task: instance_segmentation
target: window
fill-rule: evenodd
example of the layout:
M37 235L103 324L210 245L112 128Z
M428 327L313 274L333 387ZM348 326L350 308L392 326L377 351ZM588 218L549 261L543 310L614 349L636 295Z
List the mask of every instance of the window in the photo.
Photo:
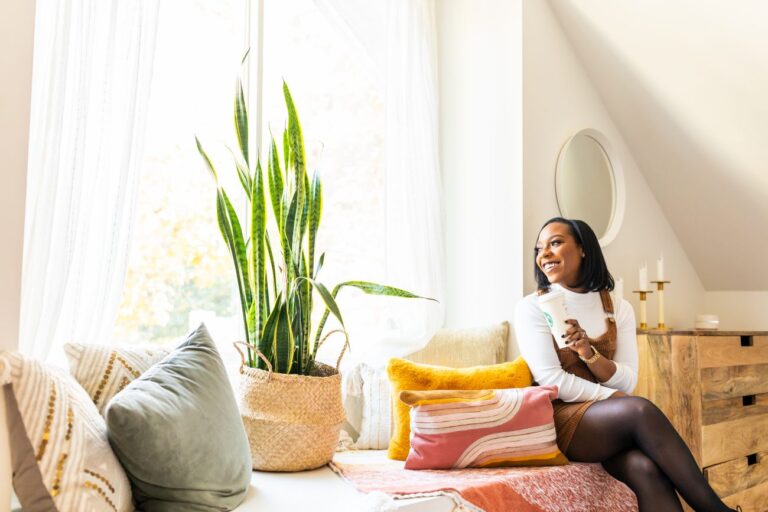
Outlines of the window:
M133 247L115 336L121 341L163 341L177 338L203 320L223 347L243 336L231 261L215 223L214 184L206 173L193 142L197 133L214 160L226 190L233 196L240 191L226 146L236 147L232 117L232 97L242 51L246 7L241 0L166 0L162 5L145 160L135 226ZM317 251L327 253L320 279L330 287L343 280L360 279L384 282L384 98L364 59L324 17L311 0L266 0L264 7L263 72L262 85L264 148L271 128L278 141L286 119L281 89L283 77L290 87L302 121L309 169L319 169L324 183L324 208ZM383 321L369 300L361 300L354 291L345 291L340 298L340 306L354 339ZM325 359L335 359L336 347L330 342ZM316 307L315 315L322 314L322 307Z
M225 320L236 313L230 258L221 240L214 214L215 188L211 178L202 167L194 143L195 134L205 142L219 165L227 161L225 145L234 145L231 118L231 101L234 78L238 70L243 37L243 0L167 0L161 3L153 80L141 180L137 203L132 246L121 305L114 333L116 340L124 342L167 342L182 336L199 321L206 321L215 337L236 340L238 327Z

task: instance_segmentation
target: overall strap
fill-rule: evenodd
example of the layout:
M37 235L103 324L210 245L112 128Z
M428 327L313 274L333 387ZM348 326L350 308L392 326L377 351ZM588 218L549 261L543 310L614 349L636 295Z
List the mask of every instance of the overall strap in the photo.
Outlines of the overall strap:
M600 295L604 311L606 313L612 318L614 314L614 308L612 299L608 290L600 290Z

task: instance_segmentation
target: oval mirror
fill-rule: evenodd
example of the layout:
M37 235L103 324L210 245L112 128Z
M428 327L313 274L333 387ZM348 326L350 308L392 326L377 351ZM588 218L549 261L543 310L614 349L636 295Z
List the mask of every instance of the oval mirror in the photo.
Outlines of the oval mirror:
M623 215L623 178L615 158L611 158L610 148L604 136L595 130L585 129L577 133L566 142L561 150L556 167L555 181L556 194L559 211L563 217L583 220L590 225L598 237L601 246L607 245L617 234Z

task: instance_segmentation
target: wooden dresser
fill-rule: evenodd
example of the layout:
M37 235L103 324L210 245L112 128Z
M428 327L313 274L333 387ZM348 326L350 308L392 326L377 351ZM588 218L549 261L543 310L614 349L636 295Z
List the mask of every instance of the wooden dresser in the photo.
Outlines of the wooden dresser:
M634 394L650 399L665 412L688 445L711 485L730 507L741 505L744 512L768 512L768 332L680 331L647 330L638 332L640 366L638 384Z

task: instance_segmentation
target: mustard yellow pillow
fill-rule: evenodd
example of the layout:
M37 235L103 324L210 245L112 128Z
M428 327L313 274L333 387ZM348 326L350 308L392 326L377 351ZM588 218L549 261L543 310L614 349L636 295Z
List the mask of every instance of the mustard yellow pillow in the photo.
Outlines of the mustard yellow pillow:
M392 390L393 427L388 452L389 458L397 460L406 460L410 446L410 429L409 406L399 400L400 392L407 390L415 391L432 390L471 390L517 388L530 386L533 380L530 370L521 356L513 361L494 365L454 368L416 363L402 359L390 359L387 370Z

